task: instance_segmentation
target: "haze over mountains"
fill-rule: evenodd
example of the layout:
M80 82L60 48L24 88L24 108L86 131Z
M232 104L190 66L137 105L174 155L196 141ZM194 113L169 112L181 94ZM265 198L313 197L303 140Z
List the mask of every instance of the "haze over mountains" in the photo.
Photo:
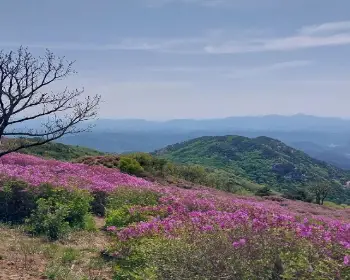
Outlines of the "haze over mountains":
M79 145L100 150L106 152L121 153L138 151L151 152L169 145L203 136L238 135L248 137L266 136L277 139L295 148L303 151L315 158L326 161L342 168L350 169L350 120L337 118L311 116L299 114L298 115L288 116L273 115L263 116L231 117L223 119L205 119L201 120L185 119L173 120L161 122L138 119L102 119L94 121L95 126L91 132L63 138L61 142L68 144Z
M109 131L113 132L118 131L150 131L169 130L186 131L209 130L218 131L227 129L244 130L275 130L282 131L309 130L316 131L337 132L345 130L350 128L350 119L344 119L332 117L320 117L300 114L290 116L278 115L254 116L239 116L223 118L203 119L176 119L164 121L151 121L143 119L101 119L94 121L95 126L94 131Z

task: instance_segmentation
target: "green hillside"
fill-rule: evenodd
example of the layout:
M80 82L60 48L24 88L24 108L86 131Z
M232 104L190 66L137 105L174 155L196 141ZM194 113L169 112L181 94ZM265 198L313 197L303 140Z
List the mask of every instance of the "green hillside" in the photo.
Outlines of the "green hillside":
M268 186L279 192L284 193L293 192L299 189L306 189L312 185L322 182L331 185L333 190L329 197L330 199L339 203L350 203L350 191L342 186L350 177L350 173L321 161L314 159L302 152L292 148L277 140L266 137L249 138L238 136L220 136L216 137L203 137L170 146L157 151L153 154L181 163L200 164L209 167L221 169L227 172L231 172L237 175L250 180L256 183Z
M95 150L83 147L70 145L61 144L61 143L50 142L46 144L29 148L23 149L19 151L21 153L34 155L39 156L46 158L51 158L64 161L69 161L85 156L96 156L103 155L103 153ZM31 141L27 139L26 141ZM13 141L15 140L10 140Z

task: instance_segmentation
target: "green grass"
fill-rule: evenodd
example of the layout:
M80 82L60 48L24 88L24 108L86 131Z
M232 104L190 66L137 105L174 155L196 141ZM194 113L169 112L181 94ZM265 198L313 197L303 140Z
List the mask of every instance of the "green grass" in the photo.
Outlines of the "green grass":
M61 143L50 142L45 144L19 150L20 153L33 155L42 157L50 159L54 159L64 161L71 161L84 156L95 156L104 155L104 153L91 149L79 146L66 145ZM20 145L26 144L36 141L32 139L7 139L4 144L5 148L16 147Z

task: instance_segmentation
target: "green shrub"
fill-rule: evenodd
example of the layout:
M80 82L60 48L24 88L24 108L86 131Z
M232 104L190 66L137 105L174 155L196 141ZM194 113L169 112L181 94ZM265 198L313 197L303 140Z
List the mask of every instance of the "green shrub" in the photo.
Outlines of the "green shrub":
M95 222L94 217L90 214L86 214L84 217L84 225L83 229L87 230L88 231L93 232L97 231L96 223Z
M255 192L255 195L258 196L265 197L263 196L268 196L272 195L272 193L270 189L271 188L265 187L264 187L260 189Z
M67 248L65 248L62 255L62 259L61 260L63 264L72 264L79 256L79 251L73 248L69 247Z
M139 176L143 174L144 170L142 166L140 165L138 161L132 158L128 157L121 157L119 163L119 169L123 172L134 175L138 175Z
M68 206L57 202L52 198L47 199L41 198L37 201L37 208L27 221L28 229L30 232L36 235L43 235L47 236L51 240L56 240L60 238L64 237L70 228L67 219L69 214L69 210Z
M313 198L311 196L306 190L302 189L297 189L295 190L286 191L283 193L283 197L289 199L294 200L298 200L306 202L312 202Z
M147 220L147 216L139 212L130 212L129 208L128 206L124 206L117 209L107 211L106 220L106 226L115 226L119 228L124 227L128 225L136 222L145 221Z
M84 218L86 214L90 213L91 209L91 204L93 200L92 195L88 191L76 188L72 189L53 187L49 185L43 185L38 189L37 194L38 198L42 198L48 200L53 199L57 205L61 204L67 206L69 210L69 215L68 213L67 220L71 227L82 228L84 227Z
M117 209L124 206L132 206L134 205L147 206L158 205L159 194L148 190L137 189L127 188L117 188L114 192L110 193L107 202L107 209Z
M126 206L124 206L117 209L109 210L107 212L106 219L106 223L105 221L106 226L110 226L123 227L129 224L130 218L129 208Z
M125 188L117 188L114 192L110 194L107 200L106 221L106 226L124 227L130 224L135 222L146 221L151 216L157 214L150 211L145 212L137 210L143 206L154 206L158 204L159 194L148 190ZM133 207L133 211L129 210ZM135 208L132 206L136 206Z
M163 218L168 215L166 208L150 207L145 208L137 206L133 207L127 206L123 206L117 209L108 210L106 217L106 226L110 226L123 227L127 226L131 224L143 221L147 221L155 217L159 217Z
M69 208L69 214L66 220L69 222L70 226L74 228L83 229L85 225L86 219L86 215L89 215L91 210L91 203L93 199L90 193L87 191L79 189L74 190L66 192L67 196L64 196L65 202Z
M23 182L14 180L12 181L7 181L2 183L0 189L0 221L4 222L17 223L22 223L26 218L30 216L31 212L35 209L36 205L35 200L36 200L35 196L32 191L30 191L27 184Z
M46 235L49 239L54 240L64 237L70 229L83 229L87 227L90 229L93 227L93 219L89 218L91 208L90 204L92 200L92 196L86 191L77 189L73 190L69 190L62 188L52 188L48 186L43 186L40 191L41 196L37 201L37 208L32 213L30 217L26 222L30 232L37 235Z

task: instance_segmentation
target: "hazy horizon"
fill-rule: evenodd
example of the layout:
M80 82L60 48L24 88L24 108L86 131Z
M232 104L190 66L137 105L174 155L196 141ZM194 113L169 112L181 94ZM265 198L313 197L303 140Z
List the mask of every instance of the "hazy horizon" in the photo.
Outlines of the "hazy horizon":
M310 115L302 113L298 113L294 114L285 115L281 114L277 114L255 115L235 115L220 117L210 117L210 116L202 118L181 118L159 119L137 118L127 118L117 117L115 118L101 117L97 119L104 120L116 120L121 121L126 120L138 120L143 121L160 122L164 122L176 120L191 120L198 121L213 120L217 120L233 118L254 118L275 117L294 117L301 116L306 117L327 118L345 120L350 120L350 116L348 117L329 116L315 115Z
M136 0L123 1L103 0L50 1L38 0L34 2L23 0L4 0L1 5L4 11L16 11L16 21L13 20L13 13L4 13L0 19L3 29L0 48L6 51L17 49L20 45L27 46L35 54L40 55L47 48L76 62L75 67L79 73L51 90L66 85L85 89L88 94L100 93L104 101L101 105L100 118L125 119L143 119L154 120L220 118L235 116L280 114L285 115L301 114L335 117L350 118L348 107L350 103L350 61L343 58L350 57L350 2L346 0L333 1L271 0Z

